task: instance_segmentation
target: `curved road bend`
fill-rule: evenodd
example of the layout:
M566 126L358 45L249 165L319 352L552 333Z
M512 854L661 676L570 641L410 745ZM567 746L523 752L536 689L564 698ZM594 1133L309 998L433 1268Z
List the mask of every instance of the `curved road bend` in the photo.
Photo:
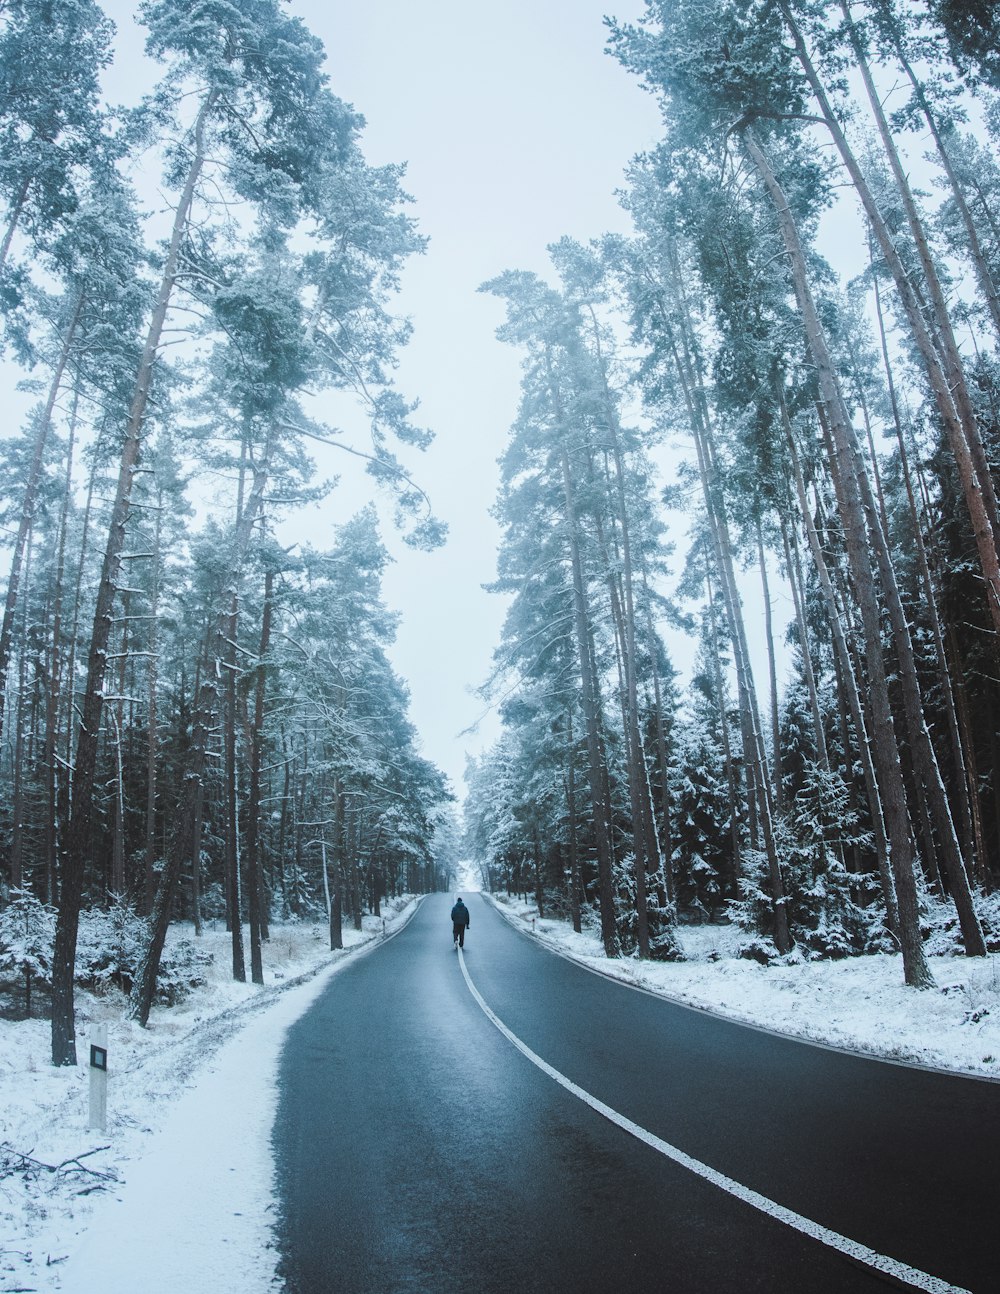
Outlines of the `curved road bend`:
M1000 1085L869 1061L755 1031L620 986L549 952L515 930L477 897L464 958L471 979L489 1008L527 1047L581 1088L671 1146L813 1222L940 1281L920 1286L881 1274L737 1198L612 1124L530 1062L489 1020L468 989L450 937L450 895L434 895L399 936L346 968L289 1033L281 1064L274 1138L280 1206L279 1240L287 1294L473 1290L480 1294L545 1291L585 1294L623 1290L685 1294L847 1294L898 1287L995 1293L1000 1287L996 1230L1000 1207Z

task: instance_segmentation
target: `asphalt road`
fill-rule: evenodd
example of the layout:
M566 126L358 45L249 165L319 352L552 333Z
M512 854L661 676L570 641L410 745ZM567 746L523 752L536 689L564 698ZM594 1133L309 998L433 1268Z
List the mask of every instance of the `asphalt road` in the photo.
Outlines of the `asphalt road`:
M699 1294L850 1294L900 1287L899 1281L762 1212L614 1125L532 1063L487 1017L468 987L451 940L449 895L426 898L413 921L386 944L346 968L289 1033L282 1059L274 1137L280 1212L281 1268L289 1294L472 1290L482 1294L540 1291ZM464 964L486 1004L528 1048L586 1092L671 1146L818 1225L942 1282L902 1287L1000 1292L1000 1085L868 1061L732 1024L615 984L539 947L473 895Z

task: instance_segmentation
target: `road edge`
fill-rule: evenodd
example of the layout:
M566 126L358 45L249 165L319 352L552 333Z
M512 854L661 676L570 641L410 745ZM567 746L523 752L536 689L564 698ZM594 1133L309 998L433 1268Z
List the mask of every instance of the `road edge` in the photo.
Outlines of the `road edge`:
M692 1003L667 992L636 984L627 978L591 964L557 942L546 938L542 933L527 928L490 893L480 890L480 895L513 929L538 945L589 972L623 987L688 1010L774 1037L866 1060L962 1079L1000 1086L1000 1077L882 1054L878 1052L819 1039L792 1031L782 1030L735 1016L708 1006Z

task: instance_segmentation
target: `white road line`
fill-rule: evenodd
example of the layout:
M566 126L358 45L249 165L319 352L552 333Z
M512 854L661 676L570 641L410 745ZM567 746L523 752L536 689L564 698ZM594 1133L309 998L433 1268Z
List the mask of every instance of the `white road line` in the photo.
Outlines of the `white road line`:
M916 1289L935 1294L972 1294L972 1292L900 1262L839 1234L777 1203L715 1170L668 1143L613 1109L580 1087L541 1058L504 1024L488 1005L476 988L466 968L463 951L459 949L458 954L463 976L472 996L490 1021L531 1062L561 1086L608 1120L674 1162L765 1214L874 1270Z

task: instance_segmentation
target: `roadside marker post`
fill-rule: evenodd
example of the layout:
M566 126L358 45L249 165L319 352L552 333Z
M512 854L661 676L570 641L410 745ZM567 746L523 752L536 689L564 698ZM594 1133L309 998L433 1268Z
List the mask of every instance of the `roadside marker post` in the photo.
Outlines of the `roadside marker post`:
M93 1130L106 1131L107 1115L108 1057L107 1024L94 1024L90 1034L90 1073L89 1096L89 1116L88 1127Z

